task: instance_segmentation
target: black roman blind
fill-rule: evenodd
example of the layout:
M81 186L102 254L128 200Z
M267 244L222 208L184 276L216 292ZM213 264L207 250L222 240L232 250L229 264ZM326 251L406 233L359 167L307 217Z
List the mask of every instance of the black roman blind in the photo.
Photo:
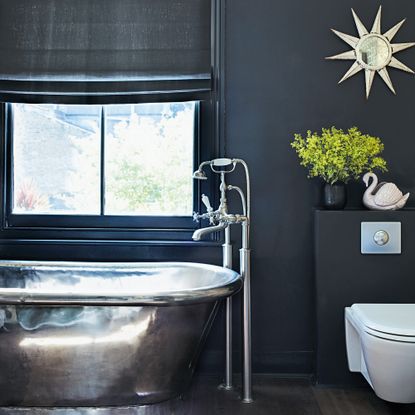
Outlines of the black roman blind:
M15 96L47 95L72 96L82 95L101 96L119 96L157 94L208 94L212 84L211 73L212 39L211 30L212 0L0 0L0 100L12 101Z

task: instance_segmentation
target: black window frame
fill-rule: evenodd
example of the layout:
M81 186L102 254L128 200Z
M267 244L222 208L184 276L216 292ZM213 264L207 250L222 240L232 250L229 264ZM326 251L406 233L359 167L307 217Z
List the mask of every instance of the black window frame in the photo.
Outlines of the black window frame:
M12 128L13 124L11 103L2 103L0 111L2 134L1 158L3 167L1 174L2 191L1 196L1 232L3 237L14 236L21 238L43 238L111 239L120 239L183 240L188 240L194 230L201 225L194 222L190 212L188 216L129 216L102 215L73 215L16 214L12 213L13 159L13 133ZM194 152L193 162L195 170L202 160L212 158L216 151L215 140L208 140L213 135L212 126L212 103L208 101L196 101L195 115ZM193 185L193 210L198 212L201 208L200 204L201 186L204 193L213 195L214 183L207 184L194 180ZM160 101L163 102L180 102L179 99L172 101Z

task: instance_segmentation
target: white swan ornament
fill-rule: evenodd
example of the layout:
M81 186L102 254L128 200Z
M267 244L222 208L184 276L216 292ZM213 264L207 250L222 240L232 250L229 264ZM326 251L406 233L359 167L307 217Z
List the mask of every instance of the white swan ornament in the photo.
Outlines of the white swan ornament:
M410 193L403 194L394 183L382 182L378 185L378 177L373 173L367 173L363 176L363 180L366 185L367 189L364 194L363 199L363 204L368 208L374 210L397 210L404 207L410 195ZM369 187L369 184L370 179L374 179L373 180Z

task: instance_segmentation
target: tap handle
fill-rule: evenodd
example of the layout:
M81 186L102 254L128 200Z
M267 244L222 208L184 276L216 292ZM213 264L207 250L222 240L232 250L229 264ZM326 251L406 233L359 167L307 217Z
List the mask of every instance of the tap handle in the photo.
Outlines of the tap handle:
M212 212L213 210L210 203L209 197L204 194L203 193L201 199L203 204L204 204L206 208L208 213Z
M210 213L199 214L198 212L193 212L193 221L198 222L203 219L209 219L210 221L214 220L212 219L214 215L213 215Z

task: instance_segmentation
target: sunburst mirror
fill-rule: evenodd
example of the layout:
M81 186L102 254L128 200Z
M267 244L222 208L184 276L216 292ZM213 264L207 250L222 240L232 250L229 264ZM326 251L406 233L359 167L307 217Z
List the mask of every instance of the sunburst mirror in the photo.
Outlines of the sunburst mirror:
M387 69L388 66L413 74L415 72L393 56L396 53L409 48L415 46L415 43L391 43L393 38L397 33L406 19L403 20L394 26L384 34L381 33L381 19L382 7L379 7L373 26L370 32L365 27L353 9L352 14L360 37L356 37L331 29L337 36L354 49L329 57L325 59L338 60L356 60L350 68L339 82L339 84L363 70L365 71L366 96L367 99L370 93L376 72L377 72L392 92L396 94Z

